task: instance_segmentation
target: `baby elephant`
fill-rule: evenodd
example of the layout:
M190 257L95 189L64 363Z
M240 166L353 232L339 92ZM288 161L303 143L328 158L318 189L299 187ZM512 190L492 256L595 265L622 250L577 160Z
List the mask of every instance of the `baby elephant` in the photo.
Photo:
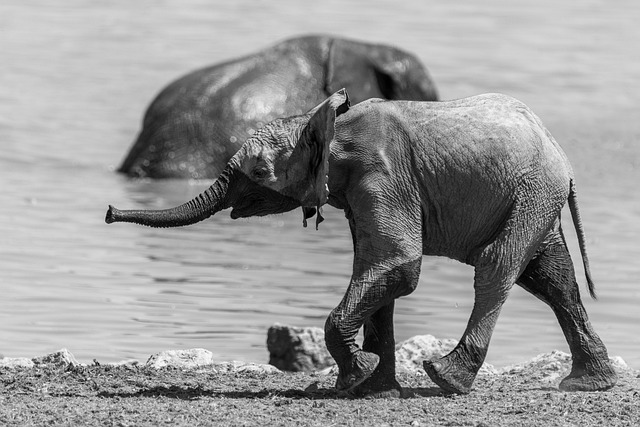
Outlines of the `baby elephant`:
M574 360L571 373L559 383L562 390L605 390L617 383L605 346L591 326L581 301L571 260L560 224L560 213L567 200L579 240L589 291L594 295L585 248L585 239L577 204L574 174L565 154L535 114L519 101L503 95L489 94L447 102L390 101L373 99L351 107L345 90L340 90L307 114L272 121L248 139L212 185L193 200L169 210L118 210L109 206L106 222L130 222L157 227L183 226L203 220L221 210L231 208L232 219L282 213L302 206L304 221L316 214L316 227L322 221L321 208L326 203L345 212L354 242L353 274L345 296L326 321L326 345L340 368L336 388L359 394L396 395L402 390L395 377L393 319L395 298L410 294L418 284L422 255L442 255L475 267L475 302L468 325L457 346L443 358L424 362L425 371L445 392L468 393L485 357L500 309L515 282L552 307L567 340ZM356 344L356 334L364 326L363 348Z

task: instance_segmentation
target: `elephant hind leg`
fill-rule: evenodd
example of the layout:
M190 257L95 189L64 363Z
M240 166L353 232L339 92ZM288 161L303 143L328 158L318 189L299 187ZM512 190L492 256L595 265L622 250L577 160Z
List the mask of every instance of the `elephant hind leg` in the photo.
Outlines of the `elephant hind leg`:
M393 320L395 301L391 301L390 303L382 307L367 319L364 324L364 338L362 350L368 352L378 355L380 357L380 361L374 372L363 382L353 390L355 394L370 397L400 397L402 394L402 388L396 378L395 355L395 344Z
M580 298L579 287L576 281L573 265L558 222L538 250L537 254L529 263L516 283L550 306L556 316L568 343L573 358L571 374L560 382L560 389L567 391L591 391L608 389L615 385L617 378L609 359L606 348L592 327Z
M472 260L475 267L474 287L475 293L474 305L467 327L458 344L450 353L439 359L424 362L424 369L433 381L447 392L464 394L469 392L477 373L485 359L492 334L503 304L510 290L550 229L564 201L559 197L557 201L550 200L549 203L538 203L536 198L524 197L516 201L512 212L501 231L492 242L481 248Z
M502 265L495 271L492 265L488 264L476 269L474 282L475 294L475 303L465 331L456 347L448 354L441 358L423 362L424 369L432 380L446 392L464 394L469 393L478 371L481 367L487 353L490 339L502 306L517 276L518 267Z

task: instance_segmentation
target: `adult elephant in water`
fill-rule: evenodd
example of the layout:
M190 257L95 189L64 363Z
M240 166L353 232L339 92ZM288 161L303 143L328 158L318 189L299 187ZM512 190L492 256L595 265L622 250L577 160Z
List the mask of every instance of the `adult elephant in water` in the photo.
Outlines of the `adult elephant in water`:
M142 131L118 170L130 176L158 178L216 178L245 140L264 124L275 119L304 113L340 88L347 87L353 104L371 98L436 101L438 97L436 89L426 69L415 56L405 51L387 45L366 43L324 36L307 36L287 40L254 54L192 72L168 85L150 105L145 115Z

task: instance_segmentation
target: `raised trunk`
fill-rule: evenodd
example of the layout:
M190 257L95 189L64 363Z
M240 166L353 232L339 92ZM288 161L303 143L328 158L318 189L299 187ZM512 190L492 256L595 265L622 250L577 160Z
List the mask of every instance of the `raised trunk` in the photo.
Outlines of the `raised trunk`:
M120 210L110 205L105 218L106 223L121 222L129 222L154 227L175 227L184 226L196 223L208 218L217 212L227 207L226 201L230 178L232 171L228 166L213 184L203 192L190 201L173 208L161 210Z

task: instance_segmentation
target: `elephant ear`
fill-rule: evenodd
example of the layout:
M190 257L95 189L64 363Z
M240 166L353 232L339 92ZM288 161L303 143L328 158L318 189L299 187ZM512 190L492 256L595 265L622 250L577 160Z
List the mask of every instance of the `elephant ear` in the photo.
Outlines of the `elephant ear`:
M388 47L386 50L378 49L377 54L371 56L371 60L374 73L378 88L385 99L391 99L435 101L439 100L437 91L427 71L418 58L411 54L398 49Z
M308 186L305 193L300 201L303 209L303 223L306 227L306 220L316 214L316 230L319 223L323 221L321 208L327 201L329 193L328 184L329 162L330 144L334 138L335 130L335 121L338 116L348 111L350 103L347 91L343 88L337 91L326 100L309 112L311 116L308 123L302 133L299 143L301 149L308 154L307 182Z
M366 99L379 96L377 90L371 91L371 84L375 85L375 77L372 73L372 65L370 62L368 45L343 39L332 39L325 65L325 74L324 91L328 94L332 94L341 88L348 87L355 102L360 102Z
M406 73L406 67L399 61L395 62L387 63L375 63L373 68L379 89L385 99L399 99L402 97L398 94L404 90L406 85L404 81L404 77Z
M336 88L348 87L353 98L357 103L366 99L382 97L388 99L397 99L401 90L398 86L403 84L405 70L401 61L396 56L396 49L388 46L362 43L341 39L335 39L331 45L327 62L325 81L325 91L332 94Z

